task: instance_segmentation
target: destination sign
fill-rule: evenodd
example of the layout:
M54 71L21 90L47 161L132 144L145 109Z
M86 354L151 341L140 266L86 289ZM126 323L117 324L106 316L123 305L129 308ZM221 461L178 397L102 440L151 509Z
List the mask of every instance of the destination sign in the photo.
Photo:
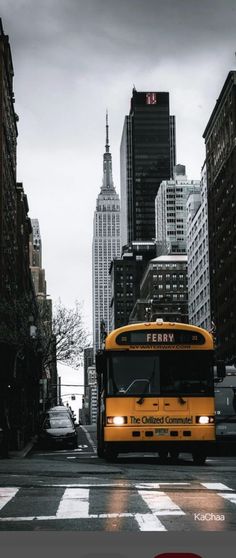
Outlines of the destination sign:
M117 335L116 340L117 345L147 345L151 346L172 345L205 345L205 337L200 333L195 331L179 330L150 330L144 329L146 330L137 330L124 332Z

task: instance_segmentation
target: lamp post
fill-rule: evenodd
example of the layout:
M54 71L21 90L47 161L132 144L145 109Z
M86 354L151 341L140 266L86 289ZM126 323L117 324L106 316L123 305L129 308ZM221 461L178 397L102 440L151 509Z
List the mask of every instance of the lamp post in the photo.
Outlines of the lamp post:
M148 321L151 321L152 319L152 311L153 299L149 299L148 301L148 305L145 309L146 312L145 317Z

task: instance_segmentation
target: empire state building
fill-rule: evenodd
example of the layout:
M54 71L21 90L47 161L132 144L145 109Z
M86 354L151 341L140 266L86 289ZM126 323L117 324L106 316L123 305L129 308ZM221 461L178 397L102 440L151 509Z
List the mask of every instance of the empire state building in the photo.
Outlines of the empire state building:
M106 332L110 332L110 313L111 289L109 271L111 262L115 257L120 257L121 249L120 226L120 200L114 186L112 174L112 158L109 147L109 138L108 115L106 113L106 139L105 152L103 156L103 180L100 193L98 195L96 203L96 209L94 213L93 230L92 262L93 280L92 293L93 291L93 345L95 354L102 344L101 325Z

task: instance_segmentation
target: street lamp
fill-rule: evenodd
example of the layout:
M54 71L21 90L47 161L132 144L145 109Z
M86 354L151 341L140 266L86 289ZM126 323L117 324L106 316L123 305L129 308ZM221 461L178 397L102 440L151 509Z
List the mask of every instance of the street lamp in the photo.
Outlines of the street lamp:
M37 335L37 328L34 323L34 316L30 315L29 318L29 330L30 338L32 339L36 339Z

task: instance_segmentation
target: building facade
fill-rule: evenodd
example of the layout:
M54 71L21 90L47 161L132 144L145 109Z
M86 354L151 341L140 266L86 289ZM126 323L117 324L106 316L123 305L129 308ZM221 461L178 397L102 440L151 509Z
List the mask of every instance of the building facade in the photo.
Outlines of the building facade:
M130 315L136 301L139 297L140 293L140 282L147 264L156 254L156 243L153 241L142 241L138 242L132 241L129 246L124 247L121 258L117 258L112 261L110 269L111 279L111 328L113 329L128 324Z
M236 144L235 140L236 134L236 71L231 71L228 75L218 98L203 135L206 146L206 160L208 205L209 239L210 289L212 319L216 327L217 350L219 358L230 360L236 358Z
M30 263L30 268L37 301L39 316L38 333L46 350L45 355L42 377L40 381L40 409L42 413L50 406L58 403L58 383L56 357L56 339L53 335L52 324L53 319L52 312L52 301L47 294L47 285L45 277L45 270L42 266L42 242L39 223L38 219L35 218L31 220L32 228L29 245Z
M2 24L0 19L0 291L1 297L11 300L17 296L17 202L16 179L16 157L17 137L18 133L17 128L17 122L18 118L14 109L14 101L13 80L14 72L10 46L8 36L4 34Z
M103 158L103 181L100 193L97 198L96 209L94 214L93 231L92 262L92 271L93 283L92 287L93 299L93 340L94 354L101 347L103 340L103 332L110 332L110 311L111 289L109 271L111 261L116 257L119 257L121 252L120 227L120 203L119 196L116 192L113 181L112 172L112 159L109 147L108 124L108 117L106 117L106 141L105 152Z
M31 266L38 267L42 267L42 241L40 232L40 228L38 219L32 218L31 220L32 230L32 234L30 246L31 248Z
M17 134L17 125L18 117L14 109L15 98L13 88L13 80L14 72L9 37L5 34L0 18L0 360L1 364L0 385L0 427L5 431L8 438L8 445L13 449L21 449L24 445L37 430L39 414L39 380L41 372L41 359L34 342L32 324L34 328L37 321L37 304L29 264L29 236L31 232L31 227L27 197L24 191L22 183L16 183ZM6 415L9 426L10 430L6 429Z
M154 204L157 191L162 180L171 178L173 171L171 167L175 159L175 118L170 119L169 108L169 93L161 92L138 92L133 88L130 112L125 118L120 149L121 203L121 241L123 246L133 241L152 240L155 235L155 215Z
M186 174L184 165L176 165L174 168L174 174L173 179L161 183L155 199L155 232L157 243L158 254L161 255L169 253L186 253L186 239L187 217L187 211L186 204L189 195L194 192L200 192L200 181L196 180L188 180Z
M210 330L212 326L211 322L210 301L209 255L208 240L208 214L207 191L206 166L204 162L202 170L200 189L200 193L192 193L187 200L187 245L188 267L188 293L189 315L189 323Z
M93 365L94 361L94 356L93 347L88 347L84 349L84 386L85 388L88 384L88 367L90 367Z
M42 243L40 231L39 223L38 219L31 219L32 231L30 237L30 264L31 272L37 297L46 298L47 290L45 275L45 271L42 267Z
M170 167L171 173L170 177L173 178L174 174L174 168L176 165L176 119L174 115L170 115Z
M130 323L149 321L154 321L160 317L165 321L188 323L188 296L187 273L187 256L178 254L167 255L159 256L150 261L143 276L140 286L140 297L137 301L130 316Z
M89 424L96 424L97 422L97 388L96 369L94 365L88 368L88 386L86 389L87 402L88 410L88 414Z

